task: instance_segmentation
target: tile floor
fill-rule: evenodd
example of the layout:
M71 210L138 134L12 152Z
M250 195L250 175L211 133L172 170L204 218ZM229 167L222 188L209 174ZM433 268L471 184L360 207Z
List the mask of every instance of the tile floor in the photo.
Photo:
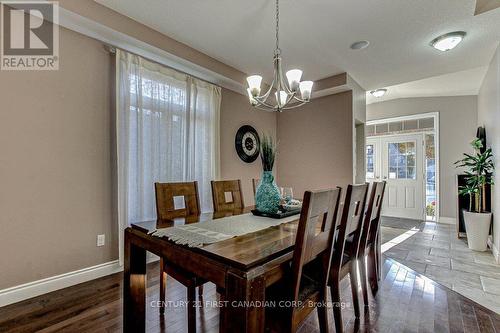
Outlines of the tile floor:
M390 227L382 226L382 241L384 254L394 259L433 280L459 293L500 314L500 265L496 263L491 252L476 252L468 249L466 239L457 239L455 226L430 222L421 222L418 226L411 229L404 228L409 224L403 224L398 229L392 222Z

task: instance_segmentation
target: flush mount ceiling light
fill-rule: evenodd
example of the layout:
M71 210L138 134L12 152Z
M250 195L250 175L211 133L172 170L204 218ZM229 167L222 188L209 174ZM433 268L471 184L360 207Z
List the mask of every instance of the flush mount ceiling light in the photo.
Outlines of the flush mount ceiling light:
M281 57L281 51L279 47L279 0L276 0L276 46L274 54L274 78L268 90L262 95L260 95L261 91L262 76L258 75L252 75L247 78L248 86L247 92L251 105L257 108L269 111L276 111L280 112L284 110L298 107L310 101L313 81L301 81L302 73L301 69L293 69L286 72L287 83L285 80L282 70ZM274 91L275 102L271 101L270 95Z
M368 47L370 43L369 41L364 40L362 41L358 41L353 43L350 47L353 50L359 50L364 49Z
M370 94L377 98L379 98L385 95L387 91L387 89L377 89L369 92L371 93Z
M436 49L441 51L444 52L451 50L457 46L464 38L466 36L466 32L461 31L458 31L454 32L448 33L438 37L431 41L430 45Z

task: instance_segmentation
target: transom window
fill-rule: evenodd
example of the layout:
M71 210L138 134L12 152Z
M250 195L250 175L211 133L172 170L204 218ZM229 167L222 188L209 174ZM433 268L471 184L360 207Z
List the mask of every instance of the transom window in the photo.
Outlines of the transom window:
M388 179L416 179L416 144L413 140L409 142L400 142L388 143Z

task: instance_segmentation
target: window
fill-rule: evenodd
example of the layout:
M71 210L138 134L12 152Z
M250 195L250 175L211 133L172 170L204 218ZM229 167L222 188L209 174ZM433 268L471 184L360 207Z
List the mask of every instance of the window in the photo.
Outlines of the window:
M409 142L404 142L388 143L388 153L389 151L388 160L388 167L389 171L388 176L389 179L416 179L416 144L413 140Z
M366 147L366 178L369 179L374 179L375 177L375 158L374 145L372 144L367 144Z
M119 79L117 116L118 124L117 142L118 146L119 218L121 227L127 226L131 223L156 219L154 182L165 182L198 181L201 211L206 212L212 210L210 181L216 178L218 172L219 146L219 115L221 92L220 88L208 83L120 50L117 54L117 70Z
M435 145L434 134L425 134L425 165L426 185L425 189L426 193L426 216L427 220L436 220L436 203L437 199L436 192L436 172Z

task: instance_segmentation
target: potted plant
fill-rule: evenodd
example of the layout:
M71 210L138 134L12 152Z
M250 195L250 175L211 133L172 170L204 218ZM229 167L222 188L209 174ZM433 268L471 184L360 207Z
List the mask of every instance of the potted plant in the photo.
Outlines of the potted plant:
M481 152L483 145L480 139L475 139L471 144L474 150L474 154L470 154L464 153L464 158L456 162L457 167L466 167L466 185L459 188L459 195L469 196L469 207L468 211L464 211L464 218L469 248L476 251L485 251L487 248L487 240L489 233L492 215L491 212L486 212L485 201L485 186L493 183L492 173L494 169L493 158L491 147Z
M262 135L262 139L260 143L260 153L263 169L263 174L257 187L255 200L256 204L256 209L264 213L276 213L279 209L281 197L279 189L276 184L272 172L277 151L276 146L271 136Z

